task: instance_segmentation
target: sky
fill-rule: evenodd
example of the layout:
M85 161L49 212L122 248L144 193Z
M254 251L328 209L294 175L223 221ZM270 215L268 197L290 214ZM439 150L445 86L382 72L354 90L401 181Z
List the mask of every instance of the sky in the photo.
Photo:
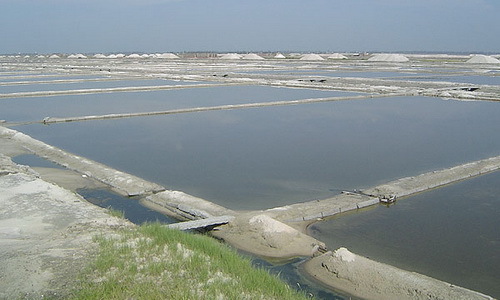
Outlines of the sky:
M417 51L478 53L483 52L500 53L500 0L248 0L0 0L0 53L8 54L21 53L61 53L174 52L197 51L232 52L281 51L316 52L413 52Z

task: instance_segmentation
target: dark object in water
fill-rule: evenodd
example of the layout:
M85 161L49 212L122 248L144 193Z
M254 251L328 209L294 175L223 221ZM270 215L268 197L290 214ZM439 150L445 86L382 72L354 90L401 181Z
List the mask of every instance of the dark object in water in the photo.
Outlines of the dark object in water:
M475 91L479 89L479 87L466 87L464 88L460 88L460 90L467 91Z
M382 203L387 204L394 203L396 200L396 196L394 195L390 195L386 196L383 196L379 197L379 201Z

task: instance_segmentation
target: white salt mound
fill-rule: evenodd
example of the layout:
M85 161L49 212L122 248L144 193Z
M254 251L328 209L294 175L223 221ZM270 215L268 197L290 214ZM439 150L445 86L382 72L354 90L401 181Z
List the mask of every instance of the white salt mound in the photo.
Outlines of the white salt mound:
M306 54L301 57L300 60L313 61L319 61L324 60L324 58L317 54L311 53L313 54Z
M96 54L92 57L100 59L105 58L106 58L106 56L102 54Z
M85 55L81 54L72 54L68 56L68 58L73 59L81 59L88 58Z
M131 54L125 57L128 58L135 58L133 59L137 58L141 58L141 55L137 54L133 53L135 54Z
M49 58L54 59L60 58L58 55L54 54L50 56L49 57Z
M347 249L343 247L342 247L333 252L333 256L338 258L342 260L342 261L351 262L355 261L355 259L356 255Z
M329 56L328 55L328 59L347 59L347 57L339 53L335 53Z
M379 62L406 62L410 60L405 56L401 54L376 54L374 55L368 59L368 61Z
M483 64L500 64L500 60L497 59L491 56L483 55L475 55L470 58L470 59L466 61L466 63Z
M248 53L250 54L243 55L242 59L249 60L263 60L264 58L254 53Z
M161 53L163 54L159 54L155 55L156 58L169 59L179 59L180 57L172 53Z
M283 54L279 53L278 53L273 57L278 59L282 59L286 58Z
M237 60L242 58L242 56L236 53L227 53L229 54L225 54L220 57L220 59L231 60Z
M270 232L274 233L278 232L285 233L290 233L295 234L297 231L291 227L272 218L266 215L257 215L249 219L249 224L257 227L261 229L265 232Z

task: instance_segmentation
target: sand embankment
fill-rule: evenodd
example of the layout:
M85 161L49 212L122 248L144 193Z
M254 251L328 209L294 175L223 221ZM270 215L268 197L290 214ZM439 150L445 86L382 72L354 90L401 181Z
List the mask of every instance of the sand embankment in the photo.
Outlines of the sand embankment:
M89 262L95 248L93 237L99 234L105 235L114 233L116 229L133 225L126 220L110 216L105 210L89 203L79 196L67 190L43 180L31 168L14 164L9 157L0 153L0 299L40 299L45 297L64 298L78 280L79 271Z
M344 248L340 248L333 252L328 252L305 263L304 268L316 279L328 285L365 299L401 300L408 299L434 299L477 300L493 299L492 297L420 274L399 269L355 254Z

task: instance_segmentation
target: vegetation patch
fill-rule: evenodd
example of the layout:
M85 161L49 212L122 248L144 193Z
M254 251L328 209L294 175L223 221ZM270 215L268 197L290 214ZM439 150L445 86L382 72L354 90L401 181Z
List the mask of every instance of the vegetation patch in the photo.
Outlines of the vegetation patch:
M180 231L166 228L158 224L146 224L130 230L124 230L112 237L97 237L96 240L100 246L99 254L85 274L80 288L74 295L73 299L306 299L305 295L293 290L278 278L270 274L265 270L252 267L250 260L244 258L227 246L209 237L185 233Z

